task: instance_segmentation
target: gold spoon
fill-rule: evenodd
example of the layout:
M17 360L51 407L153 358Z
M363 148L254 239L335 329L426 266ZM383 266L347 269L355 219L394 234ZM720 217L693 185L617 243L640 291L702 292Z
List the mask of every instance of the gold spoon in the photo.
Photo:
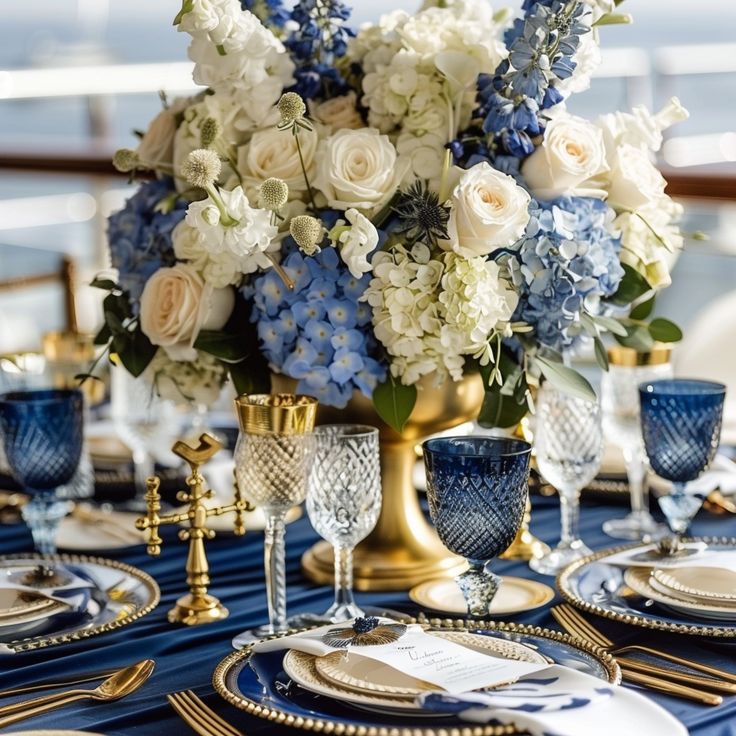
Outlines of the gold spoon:
M137 690L150 676L153 671L155 664L153 660L146 659L118 671L104 681L94 689L74 689L19 702L0 707L0 728L6 727L24 719L41 714L79 700L90 699L101 701L112 701L123 697Z

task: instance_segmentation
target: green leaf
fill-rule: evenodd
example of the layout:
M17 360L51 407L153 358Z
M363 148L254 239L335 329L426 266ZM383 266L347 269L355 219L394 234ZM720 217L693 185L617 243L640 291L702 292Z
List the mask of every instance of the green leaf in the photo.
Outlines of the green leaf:
M655 318L649 325L649 333L654 341L665 342L677 342L681 340L683 336L682 330L674 323L664 318Z
M581 325L585 331L587 335L596 338L599 336L599 332L598 327L595 321L592 316L582 310L580 314Z
M110 341L112 337L112 333L108 324L104 324L96 335L93 341L93 345L106 345Z
M373 401L375 408L381 419L400 434L413 410L417 397L417 390L415 386L406 386L395 380L390 374L388 379L376 387L373 392Z
M141 330L139 328L129 333L125 346L120 350L116 351L123 365L133 377L137 377L141 375L153 358L158 348L154 346ZM113 341L114 348L120 336L116 335Z
M181 8L179 12L176 16L173 22L173 25L179 25L182 21L184 15L192 11L194 6L193 0L184 0Z
M228 368L231 379L238 395L242 394L265 393L269 393L271 389L270 384L270 373L266 362L259 352L257 354L237 363L229 363Z
M651 298L637 305L630 313L630 318L636 320L645 320L650 316L654 307L656 297L652 296Z
M89 284L91 287L108 291L119 288L117 284L110 279L102 279L96 277Z
M617 319L603 315L591 315L591 317L596 324L615 335L626 336L626 329Z
M91 373L79 373L74 376L74 380L78 381L80 386L87 380L91 380L98 381L104 383L103 379L98 376L96 376Z
M622 306L627 306L652 290L652 288L643 276L627 264L623 264L624 275L619 284L618 291L609 299L613 303Z
M589 382L579 373L561 363L554 362L538 355L534 357L543 375L555 388L568 394L587 401L595 402L597 399L595 392Z
M626 325L626 336L616 336L616 340L625 347L633 348L639 352L649 352L652 348L654 342L646 325L636 324Z
M526 389L526 380L519 380L514 388L521 391L520 396L516 389L511 395L502 392L501 387L496 384L485 392L485 396L478 417L478 423L482 426L488 428L505 428L515 426L526 415L528 408L525 395Z
M596 360L601 369L608 372L609 366L607 352L603 343L599 337L594 337L594 349Z
M201 330L194 344L195 349L204 351L227 363L239 363L249 356L253 351L250 335L246 333L238 334L229 334L221 331Z
M597 27L608 25L625 24L631 24L633 21L631 14L621 13L607 13L599 18L592 26Z

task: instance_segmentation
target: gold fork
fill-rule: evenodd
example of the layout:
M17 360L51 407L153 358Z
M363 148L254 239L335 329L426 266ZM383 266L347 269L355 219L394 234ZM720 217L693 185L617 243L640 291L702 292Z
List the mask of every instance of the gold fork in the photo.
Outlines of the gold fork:
M242 732L236 729L223 719L208 706L191 690L168 694L167 699L177 713L194 731L202 736L245 736Z
M736 693L736 675L713 667L685 659L648 647L637 645L618 647L607 637L597 629L574 608L566 603L551 608L552 615L561 626L570 633L592 642L613 654L622 667L642 674L659 676L689 685L696 685L712 691L730 694ZM703 677L671 668L662 667L621 655L636 651L641 652L650 656L665 660L696 671L707 673L710 677Z

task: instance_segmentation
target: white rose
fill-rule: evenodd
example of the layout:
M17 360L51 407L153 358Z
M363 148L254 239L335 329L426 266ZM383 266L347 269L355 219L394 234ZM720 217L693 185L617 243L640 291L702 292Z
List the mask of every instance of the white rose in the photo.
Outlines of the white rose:
M177 128L174 112L170 109L164 109L152 120L146 132L138 145L137 152L140 159L153 168L161 166L171 167L173 163L174 138Z
M340 129L359 129L365 125L357 108L356 92L351 92L345 95L326 100L318 105L311 105L313 118L328 127L332 133Z
M161 268L153 274L144 287L140 305L140 322L142 331L154 345L162 346L171 360L195 360L198 354L193 345L201 329L221 329L225 324L233 310L235 297L232 289L214 289L202 279L193 267L187 264L178 264L173 267Z
M365 210L376 210L390 198L400 184L409 163L399 158L395 149L389 138L372 127L359 130L340 130L321 144L318 160L314 186L324 194L330 207L343 210L353 207Z
M279 130L276 126L255 132L249 143L238 150L238 169L249 187L255 187L271 176L286 181L290 192L305 192L307 188L301 166L295 137L288 132ZM311 179L313 173L318 141L317 129L309 130L300 129L299 140L305 167Z
M379 240L379 235L374 225L356 209L352 208L347 210L345 214L351 227L346 227L344 221L338 221L337 226L338 234L335 242L340 244L340 256L354 278L359 279L366 273L370 272L371 266L366 257L375 250Z
M606 195L589 180L607 171L606 156L602 131L595 125L581 118L565 113L557 116L548 123L542 144L523 162L521 172L536 198L543 200L552 200L564 195L577 196L588 196L602 198Z
M509 246L521 237L529 220L528 207L531 197L512 177L494 169L486 162L482 162L464 172L452 194L451 201L452 206L448 227L450 237L449 246L458 254L467 258L489 254L497 248Z
M666 185L666 181L652 162L647 152L641 148L626 144L616 147L616 158L610 162L610 184L608 190L608 201L611 206L618 209L636 210L656 201L662 199Z

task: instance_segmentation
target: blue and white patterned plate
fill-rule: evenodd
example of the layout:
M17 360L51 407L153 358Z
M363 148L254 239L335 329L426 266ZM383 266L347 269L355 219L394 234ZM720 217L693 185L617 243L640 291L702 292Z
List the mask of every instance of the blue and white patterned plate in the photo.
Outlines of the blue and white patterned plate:
M616 553L648 546L637 543L602 550L572 563L560 573L557 579L557 586L563 596L573 605L585 611L623 623L677 633L718 638L736 638L736 622L701 620L674 611L633 591L626 583L624 577L625 569L607 564L604 558ZM704 541L712 548L730 551L736 550L736 538L704 538L690 541Z
M283 670L284 651L254 654L249 647L227 656L218 666L213 677L214 687L223 698L240 709L273 722L307 730L331 732L338 727L345 736L353 736L369 732L375 736L433 736L439 733L456 736L467 732L468 724L456 716L435 714L432 727L416 725L416 712L405 715L365 711L335 699L307 691L292 681ZM601 649L563 634L534 627L485 621L458 621L450 623L431 622L430 630L466 630L476 634L499 637L529 646L553 662L564 665L612 683L620 682L620 671L614 660ZM503 731L497 725L475 726L478 735L495 736Z

